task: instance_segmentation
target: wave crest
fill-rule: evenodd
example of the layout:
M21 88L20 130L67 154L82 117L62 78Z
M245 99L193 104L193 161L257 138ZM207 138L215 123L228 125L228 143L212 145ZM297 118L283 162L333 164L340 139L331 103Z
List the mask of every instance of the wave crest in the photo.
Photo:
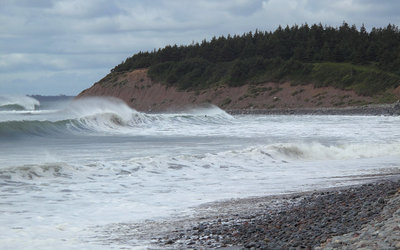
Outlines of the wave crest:
M291 159L316 160L341 160L352 159L371 158L390 155L396 156L400 155L400 143L382 144L360 144L326 145L318 143L301 143L299 144L277 144L268 146L264 149L272 155L274 155L280 158Z
M39 116L37 120L28 120L8 121L0 122L0 136L20 136L29 135L33 136L58 135L77 133L81 134L90 133L100 134L104 133L119 134L131 134L142 133L144 129L151 129L147 132L162 131L169 131L184 126L200 125L217 123L220 124L228 123L233 117L215 106L207 108L194 109L179 113L148 114L139 112L131 108L121 100L113 98L105 98L93 97L91 98L79 99L70 103L68 107L54 114L47 114L43 113L44 118Z
M74 171L72 167L64 163L47 163L39 165L26 165L20 166L1 169L0 174L0 179L7 180L17 181L30 180L34 180L44 178L49 178L62 177L67 178L71 176Z
M40 107L40 102L37 100L31 97L27 96L0 96L0 111L13 111L30 110L34 110Z

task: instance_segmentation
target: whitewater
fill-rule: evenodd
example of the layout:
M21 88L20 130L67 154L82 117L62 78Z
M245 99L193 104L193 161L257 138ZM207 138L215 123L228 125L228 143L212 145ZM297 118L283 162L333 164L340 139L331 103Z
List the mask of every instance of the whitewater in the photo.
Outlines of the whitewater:
M275 195L362 183L381 176L400 173L400 116L358 116L276 115L230 115L216 106L204 106L177 112L155 113L144 113L136 111L119 100L110 98L89 98L45 105L30 97L0 97L0 249L119 249L127 246L116 241L103 241L100 232L112 233L111 226L120 223L139 223L149 221L166 220L171 217L190 216L198 206L205 203L245 197ZM145 247L147 243L138 241L133 234L127 247Z

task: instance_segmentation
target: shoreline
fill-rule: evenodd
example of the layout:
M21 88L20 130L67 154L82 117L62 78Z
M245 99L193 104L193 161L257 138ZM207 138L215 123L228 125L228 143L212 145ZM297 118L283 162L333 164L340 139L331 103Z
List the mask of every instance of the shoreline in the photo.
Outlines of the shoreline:
M196 207L193 215L182 216L178 215L160 221L149 220L138 223L120 223L112 225L105 230L100 230L103 236L100 240L101 244L115 244L130 247L144 247L148 249L296 249L335 249L339 248L350 249L364 248L383 249L398 249L400 245L400 174L396 171L387 175L368 178L362 183L295 193L234 199L206 203Z
M198 209L198 216L181 220L165 222L152 227L159 229L158 234L151 234L152 248L157 249L202 249L206 248L231 249L331 249L343 247L354 248L375 246L375 248L394 249L400 245L400 177L398 174L384 178L372 180L366 183L341 187L328 188L320 190L283 195L238 199L201 205ZM380 232L375 226L390 228ZM371 238L371 234L380 235L381 239ZM396 219L391 217L397 215Z
M389 104L372 105L336 108L298 108L276 109L240 109L224 110L228 113L232 115L356 115L379 116L383 115L386 116L396 116L400 115L400 102L395 102L397 103Z

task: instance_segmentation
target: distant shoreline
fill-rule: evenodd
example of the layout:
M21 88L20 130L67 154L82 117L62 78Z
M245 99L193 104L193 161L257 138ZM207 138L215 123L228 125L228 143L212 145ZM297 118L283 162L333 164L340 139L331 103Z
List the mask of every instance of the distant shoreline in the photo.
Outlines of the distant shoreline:
M371 105L365 106L359 106L339 108L292 108L282 109L284 108L276 109L238 109L226 110L226 112L232 115L291 115L357 115L380 116L382 115L387 116L395 116L400 115L400 104L399 102L392 104Z

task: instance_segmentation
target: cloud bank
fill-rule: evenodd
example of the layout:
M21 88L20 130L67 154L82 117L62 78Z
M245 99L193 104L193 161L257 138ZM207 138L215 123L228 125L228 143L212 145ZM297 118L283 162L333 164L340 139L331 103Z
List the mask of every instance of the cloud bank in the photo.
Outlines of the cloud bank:
M197 42L216 36L231 34L240 34L253 30L274 30L279 25L308 24L319 23L338 26L344 21L359 26L363 24L368 28L385 26L390 23L397 25L400 23L400 1L394 0L379 1L375 0L251 0L199 0L195 1L177 0L156 0L152 1L126 0L115 1L105 0L1 0L0 5L0 67L0 93L21 94L66 94L73 95L90 86L108 73L111 68L136 52L157 49L169 44L189 44L193 41Z

